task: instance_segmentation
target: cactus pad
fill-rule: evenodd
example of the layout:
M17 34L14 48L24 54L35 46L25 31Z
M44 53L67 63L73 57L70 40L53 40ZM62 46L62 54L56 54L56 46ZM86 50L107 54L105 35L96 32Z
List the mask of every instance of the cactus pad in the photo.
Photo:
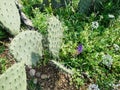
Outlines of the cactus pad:
M21 63L17 63L15 64L7 70L6 71L6 72L1 75L0 78L0 90L26 90L26 85L27 87L26 82L26 76L25 67L23 62L19 62Z
M92 0L80 0L78 4L78 11L82 14L88 14L90 6L92 5Z
M20 29L20 18L18 10L15 4L15 0L0 0L0 25L3 25L6 29L7 27L8 32L12 34L13 35L15 35L19 33Z
M28 65L36 65L36 62L40 60L40 58L42 55L42 41L41 43L42 39L42 35L36 31L32 31L26 30L28 31L24 31L18 34L12 41L9 48L10 49L10 53L13 55L17 62L18 61L25 61L25 64Z
M49 49L54 57L59 57L59 52L62 41L63 34L63 30L61 22L54 16L53 16L49 18L48 21L48 37L49 45Z

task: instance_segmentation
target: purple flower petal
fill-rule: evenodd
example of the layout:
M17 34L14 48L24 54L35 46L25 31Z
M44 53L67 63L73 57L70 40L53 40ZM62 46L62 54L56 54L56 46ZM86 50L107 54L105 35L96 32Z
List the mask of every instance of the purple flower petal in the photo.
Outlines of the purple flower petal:
M83 49L83 48L82 44L80 44L77 49L78 53L81 53Z

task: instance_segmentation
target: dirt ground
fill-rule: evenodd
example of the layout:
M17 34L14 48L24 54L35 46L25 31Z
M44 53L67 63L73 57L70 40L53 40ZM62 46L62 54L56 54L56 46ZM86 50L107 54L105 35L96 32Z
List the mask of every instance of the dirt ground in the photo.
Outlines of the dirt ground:
M34 78L36 79L38 84L41 86L42 90L79 90L74 86L76 85L70 84L70 82L71 76L61 71L57 68L49 63L45 66L41 66L40 68L34 68L35 72L36 70ZM32 78L31 77L29 74L30 70L31 69L27 70L28 79ZM38 73L39 71L39 76L37 75Z

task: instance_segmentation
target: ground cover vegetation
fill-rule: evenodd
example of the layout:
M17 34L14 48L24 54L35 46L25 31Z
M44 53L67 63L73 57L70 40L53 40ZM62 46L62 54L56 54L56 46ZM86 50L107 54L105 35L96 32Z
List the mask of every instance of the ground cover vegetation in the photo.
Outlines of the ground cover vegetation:
M47 36L48 33L47 28L48 24L47 21L47 17L54 15L58 19L59 19L61 23L64 30L63 33L63 37L62 44L60 49L59 56L55 57L50 54L49 55L48 49L44 49L44 54L42 59L44 59L36 65L38 66L34 66L34 69L37 69L42 66L47 65L51 59L56 59L59 63L59 64L63 65L66 69L60 68L64 70L63 71L69 68L71 73L72 71L71 80L70 82L72 86L72 84L75 83L75 89L81 90L80 88L82 87L86 87L88 88L82 90L118 90L120 89L120 1L118 0L114 1L114 0L73 0L62 0L67 2L64 3L58 0L57 1L53 0L21 0L18 2L22 5L21 9L30 20L32 21L34 29L43 35ZM10 56L9 58L5 56L7 51L7 43L11 42L7 39L10 39L11 35L9 35L7 31L6 33L3 27L0 27L0 61L0 74L4 73L8 67L9 66L10 67L12 63L13 65L14 60L9 62ZM30 76L27 77L29 78L28 85L28 89L31 90L40 90L41 88L40 84L35 84L36 79L32 77L30 80ZM20 25L24 28L27 28L23 25Z

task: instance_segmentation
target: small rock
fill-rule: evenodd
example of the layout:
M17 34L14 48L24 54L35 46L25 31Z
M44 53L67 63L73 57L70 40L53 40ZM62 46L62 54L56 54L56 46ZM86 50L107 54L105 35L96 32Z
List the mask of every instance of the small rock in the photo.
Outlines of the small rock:
M40 72L37 72L36 75L38 77L40 77Z
M50 85L50 88L53 88L53 85Z
M29 74L31 75L29 76L34 76L36 71L34 69L30 69Z
M45 74L42 74L41 77L41 79L45 79L49 77Z
M49 87L47 90L51 90Z
M41 86L44 86L46 84L42 83L41 82Z
M37 84L37 79L36 77L33 81L34 84Z
M88 90L100 90L98 87L98 85L94 84L90 84L88 88Z

